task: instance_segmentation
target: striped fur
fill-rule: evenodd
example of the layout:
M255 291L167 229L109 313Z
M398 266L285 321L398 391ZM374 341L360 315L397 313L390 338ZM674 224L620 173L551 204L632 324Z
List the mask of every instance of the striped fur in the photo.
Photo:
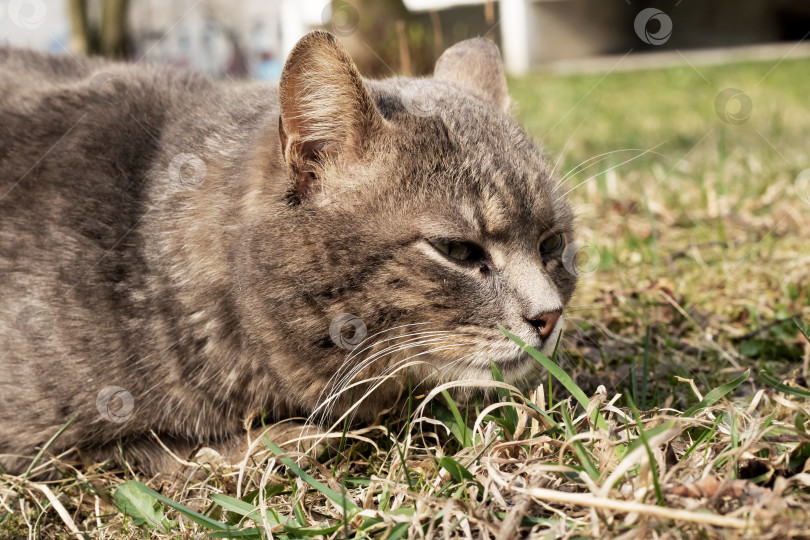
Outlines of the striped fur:
M0 464L15 473L23 469L36 449L73 416L77 417L50 451L73 447L104 452L121 439L144 469L161 469L163 452L148 435L152 430L181 453L201 444L226 444L243 434L243 419L262 409L275 419L321 412L328 418L343 412L371 386L354 382L396 373L358 406L356 418L371 419L395 398L407 377L425 385L461 378L488 378L490 360L499 361L509 381L520 382L530 375L531 363L495 329L498 322L548 352L563 324L544 342L524 318L567 305L577 281L557 256L541 257L537 243L553 232L573 242L573 212L555 187L549 163L508 113L505 81L496 48L484 39L461 43L447 51L433 78L365 81L336 39L321 31L305 37L289 57L280 86L215 83L193 73L0 48L0 374ZM368 339L352 352L338 346L329 334L330 323L344 312L358 316L368 328ZM440 238L474 242L486 251L485 263L464 266L450 261L426 240ZM134 408L125 421L116 422L99 412L99 400L109 386L118 386L131 395Z

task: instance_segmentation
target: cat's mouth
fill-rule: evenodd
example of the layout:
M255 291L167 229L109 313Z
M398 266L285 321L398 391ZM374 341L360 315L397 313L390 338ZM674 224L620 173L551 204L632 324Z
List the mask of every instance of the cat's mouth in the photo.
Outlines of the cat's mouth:
M539 362L516 343L497 331L498 335L473 333L467 334L471 337L476 336L477 343L470 343L462 353L458 351L439 353L443 366L441 367L442 379L446 381L470 379L483 380L492 380L492 362L496 365L507 383L512 384L524 381L541 366ZM516 334L523 342L550 358L553 356L563 325L561 320L544 340L536 336Z
M497 342L490 341L453 354L436 354L439 367L439 377L442 382L465 380L491 381L493 379L492 364L496 365L506 384L520 384L531 378L540 366L539 362L527 352L505 338ZM530 343L529 345L550 357L554 349L556 341L556 335L553 342L544 344Z

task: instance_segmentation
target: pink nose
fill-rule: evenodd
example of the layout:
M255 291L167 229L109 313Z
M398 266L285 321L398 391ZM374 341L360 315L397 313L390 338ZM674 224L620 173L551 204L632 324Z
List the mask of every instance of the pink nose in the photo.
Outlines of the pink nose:
M526 318L526 321L536 329L542 339L546 339L553 331L562 313L562 309L543 313L531 318Z

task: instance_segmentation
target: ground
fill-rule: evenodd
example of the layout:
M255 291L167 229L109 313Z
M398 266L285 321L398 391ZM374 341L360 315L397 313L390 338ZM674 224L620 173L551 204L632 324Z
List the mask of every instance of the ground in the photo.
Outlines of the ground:
M510 81L514 111L556 164L578 213L580 287L569 310L569 327L546 382L534 391L521 393L501 387L501 405L485 410L487 402L460 411L448 395L412 396L406 421L393 416L366 430L335 431L337 451L323 453L317 462L277 459L267 450L239 472L209 466L184 485L169 487L127 471L104 469L79 471L58 463L63 480L46 484L8 475L0 476L0 538L67 536L74 529L99 538L195 537L213 532L219 536L272 537L537 537L780 538L810 536L810 414L809 345L799 326L810 325L810 103L805 82L810 80L810 60L786 60L653 70L571 75L540 73Z

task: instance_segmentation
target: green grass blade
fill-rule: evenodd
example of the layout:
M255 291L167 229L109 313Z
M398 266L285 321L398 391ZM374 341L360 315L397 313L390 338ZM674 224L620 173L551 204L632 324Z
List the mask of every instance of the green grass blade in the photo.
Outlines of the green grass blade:
M265 538L259 529L255 528L247 529L235 531L220 531L209 533L205 536L208 538L224 538L233 539L237 538L262 540Z
M761 370L759 373L759 378L772 387L781 392L805 398L810 400L810 391L800 388L793 387L782 383L765 370Z
M79 416L76 414L67 421L43 446L35 456L22 477L23 482L27 479L38 461L51 445L75 420ZM0 519L0 524L2 524L11 513L8 509ZM15 506L19 497L17 495L8 507L11 508Z
M718 416L715 420L711 428L705 431L690 447L684 454L681 458L681 462L686 458L704 442L710 440L714 435L723 417Z
M254 505L223 494L215 493L210 495L211 500L226 510L247 517L259 511L258 507Z
M122 483L114 492L114 504L122 513L130 517L136 526L145 525L151 529L156 529L165 534L171 529L172 524L164 515L162 506L157 499L137 488L132 480Z
M67 421L45 444L35 456L31 463L24 474L22 479L27 479L30 474L41 457L55 440L75 421L79 414L76 414Z
M341 523L320 529L312 528L308 528L284 527L284 531L296 536L310 537L317 536L322 536L324 537L333 533L343 528L343 521Z
M658 505L665 506L666 504L661 487L659 477L659 473L654 454L650 445L648 435L644 429L642 420L636 405L629 396L630 404L634 419L635 419L639 434L639 438L644 446L648 456L649 466L653 479L653 483Z
M439 458L438 462L440 466L447 470L453 479L457 482L461 482L465 480L474 481L474 476L470 473L468 469L452 458L447 456Z
M265 436L264 441L268 447L280 460L285 465L297 476L312 487L337 504L348 509L353 512L358 512L362 509L353 502L312 477L307 473L291 459L287 457L283 457L284 451Z
M650 439L662 433L671 428L675 426L675 421L669 421L657 426L649 429L645 429L647 439ZM632 441L627 447L625 453L628 454L636 449L640 445L644 443L639 438Z
M518 423L518 417L517 410L513 407L505 407L501 409L502 413L503 419L507 424L506 427L510 434L513 435ZM500 402L514 402L509 391L506 389L500 387L496 389ZM503 376L499 368L494 362L490 361L490 363L493 379L499 382L504 382Z
M685 417L691 417L701 410L712 405L724 396L733 390L748 379L751 370L747 370L740 376L732 381L712 390L697 404L687 410L682 416Z
M387 540L398 540L405 537L407 535L410 523L398 523L391 528L388 534L385 538Z
M239 499L222 494L215 493L210 495L211 500L227 511L237 514L242 517L251 519L255 521L261 519L259 515L259 507ZM287 525L288 519L282 516L280 518L274 509L269 509L266 516L269 523L274 526L280 524Z
M648 387L647 389L648 381L652 379L649 372L649 357L651 341L651 328L647 324L645 336L643 362L642 373L641 396L641 407L646 410L648 401L647 399Z
M451 423L448 427L453 434L459 441L463 448L471 447L474 443L471 436L471 430L461 414L456 404L448 392L445 389L442 393L448 405L448 407L452 415L452 419Z
M264 487L265 495L264 495L266 499L269 499L284 492L287 488L281 484L270 484ZM258 499L259 493L259 489L255 489L244 495L242 501L252 504Z
M563 369L549 359L541 352L529 346L519 338L500 325L497 325L501 332L532 356L536 360L552 375L559 381L580 404L586 411L590 401L585 394ZM608 429L607 423L600 411L594 410L595 426L602 429Z
M599 480L600 476L598 469L591 457L580 440L576 440L571 443L584 469L589 476L595 480ZM566 437L573 437L576 433L566 407L561 407L561 408L566 428Z
M176 510L192 521L206 528L216 531L221 531L236 532L237 530L225 524L203 515L190 509L183 505L158 493L140 482L134 481L130 481L134 486L153 497L159 501Z
M638 366L635 357L631 362L629 367L630 379L630 393L628 394L628 398L634 401L639 401L638 380Z
M298 486L297 485L293 478L290 478L291 490L291 494L293 513L297 522L300 527L305 527L307 522L304 513L301 502L304 498L306 494L306 486L303 487L304 493L299 496Z
M800 320L794 316L793 321L796 325L805 338L810 342L810 329Z

